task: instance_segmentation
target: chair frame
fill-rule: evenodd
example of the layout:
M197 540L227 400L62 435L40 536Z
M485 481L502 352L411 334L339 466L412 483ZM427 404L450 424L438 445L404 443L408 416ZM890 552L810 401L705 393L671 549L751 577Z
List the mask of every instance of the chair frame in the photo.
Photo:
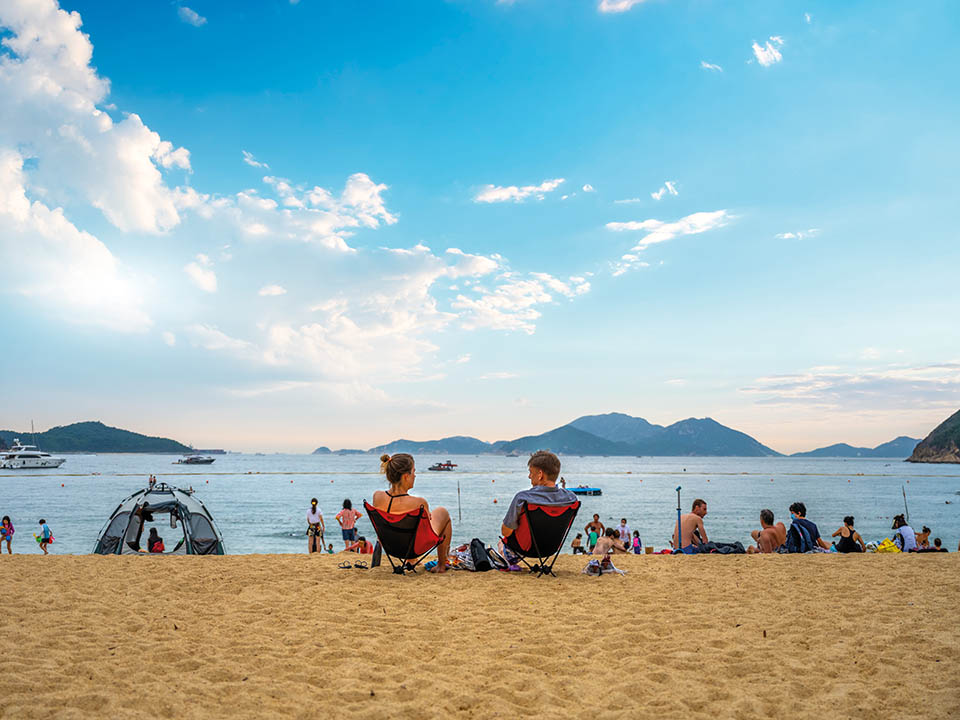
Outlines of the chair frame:
M554 506L567 508L566 511L573 510L562 538L548 566L545 561L550 557L542 554L531 526L530 533L532 548L539 562L534 565L528 563L522 549L510 546L510 538L515 538L515 532L506 538L501 537L503 545L519 556L522 562L529 568L531 573L537 573L537 577L541 577L546 574L556 577L553 567L564 546L572 526L581 506L581 502L578 500L565 506ZM529 525L528 502L523 500L523 505L518 514L518 526L525 514ZM539 507L543 505L539 503L533 503ZM557 518L563 516L558 514Z
M413 553L417 537L417 528L425 521L429 524L429 516L425 508L421 506L416 514L412 512L400 513L388 513L416 518L416 524L412 533L411 538L404 557L389 552L381 537L377 523L384 522L387 526L391 524L380 514L388 512L375 507L364 501L364 505L375 531L382 554L386 555L391 566L394 574L404 575L408 571L416 574L416 567L443 542L444 537L433 533L437 538L436 542L424 552L417 555ZM398 564L393 561L394 556L398 559Z

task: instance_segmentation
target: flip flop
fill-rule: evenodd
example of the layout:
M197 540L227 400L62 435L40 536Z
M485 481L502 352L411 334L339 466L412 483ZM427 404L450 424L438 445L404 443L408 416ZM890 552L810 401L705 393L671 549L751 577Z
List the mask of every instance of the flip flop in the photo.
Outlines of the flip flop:
M351 562L345 561L342 562L338 564L338 569L350 569L354 566L349 563Z
M354 563L353 567L355 568L364 569L368 569L368 563L362 560L355 563Z

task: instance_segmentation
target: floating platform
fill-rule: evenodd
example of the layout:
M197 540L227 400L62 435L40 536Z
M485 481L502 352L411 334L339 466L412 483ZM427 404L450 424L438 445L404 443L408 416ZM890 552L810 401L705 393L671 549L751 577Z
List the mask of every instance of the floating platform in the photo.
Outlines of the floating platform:
M566 489L577 495L599 496L602 495L602 491L600 488L592 487L569 487Z

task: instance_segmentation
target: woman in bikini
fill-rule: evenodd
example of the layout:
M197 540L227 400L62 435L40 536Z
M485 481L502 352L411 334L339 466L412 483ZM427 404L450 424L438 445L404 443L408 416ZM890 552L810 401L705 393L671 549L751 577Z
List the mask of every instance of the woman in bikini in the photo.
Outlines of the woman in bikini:
M434 532L443 539L437 547L438 563L434 572L441 573L446 571L448 554L452 532L452 524L448 511L443 506L431 510L426 500L409 494L415 483L415 466L413 456L403 453L397 453L389 457L385 455L381 458L383 471L386 475L390 487L388 491L378 490L373 494L372 505L378 509L394 513L416 512L421 506L427 511Z

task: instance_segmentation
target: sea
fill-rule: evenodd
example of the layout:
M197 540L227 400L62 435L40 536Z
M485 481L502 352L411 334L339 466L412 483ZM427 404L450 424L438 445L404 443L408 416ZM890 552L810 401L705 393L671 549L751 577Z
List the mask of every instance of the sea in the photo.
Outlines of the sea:
M731 458L706 457L561 457L567 487L583 485L602 489L602 496L585 496L576 525L580 531L596 512L605 525L618 525L621 518L640 533L643 543L659 550L667 545L676 520L678 488L682 510L688 511L694 498L704 498L709 505L705 524L710 540L749 543L751 530L759 527L759 510L768 508L789 525L788 505L801 500L826 537L839 527L845 515L855 515L857 529L867 542L891 536L892 516L907 511L913 528L927 527L953 552L960 542L960 465L912 464L893 459ZM317 497L328 528L326 539L339 551L344 547L334 516L348 498L362 513L362 502L386 484L375 455L220 454L210 466L177 465L176 456L135 454L70 454L60 469L0 471L0 515L10 515L17 530L13 544L14 553L40 553L32 535L39 532L38 519L45 518L55 537L51 554L90 554L105 523L122 499L145 486L151 473L161 482L193 491L206 505L220 529L228 554L306 553L306 516L311 498ZM427 499L431 507L446 506L453 520L454 545L476 538L495 544L506 507L516 492L529 486L525 457L418 455L415 493ZM449 460L458 465L453 472L426 471L430 464ZM366 516L357 523L359 534L371 539L375 535ZM172 531L160 524L160 536Z

